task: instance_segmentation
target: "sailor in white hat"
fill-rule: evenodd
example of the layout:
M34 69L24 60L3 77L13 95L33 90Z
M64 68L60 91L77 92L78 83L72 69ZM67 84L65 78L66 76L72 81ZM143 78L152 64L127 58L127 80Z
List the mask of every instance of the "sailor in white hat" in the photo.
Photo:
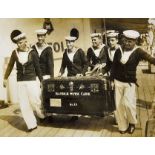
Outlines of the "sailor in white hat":
M58 75L59 77L64 76L65 70L66 68L67 70L67 76L75 76L77 77L84 76L87 70L88 66L86 56L84 52L81 48L76 47L75 44L74 44L77 38L72 36L67 36L66 38L65 36L66 45L67 47L64 52L63 55L61 66L60 70ZM74 121L78 119L78 116L72 116L71 119L71 121Z
M36 52L38 56L39 60L40 67L43 78L43 80L51 78L55 77L54 76L54 66L53 51L51 46L46 43L46 39L47 31L46 29L39 29L34 32L37 34L37 38L38 40L32 47ZM40 120L41 122L46 121L50 121L48 122L52 121L52 119L51 115L47 115L49 116L45 116L47 117L41 120L40 118Z
M37 52L37 53L39 57L40 67L42 72L43 78L43 79L47 79L53 77L54 77L54 67L53 52L51 46L49 46L46 42L46 38L47 30L45 29L39 29L35 31L37 35L37 38L38 40L36 44L31 47Z
M103 41L102 34L100 33L94 33L90 35L91 37L92 42L92 46L88 48L87 53L87 57L89 65L89 69L87 73L86 72L87 76L88 76L92 74L97 74L94 71L96 70L99 74L99 70L103 67L101 66L104 65L106 61L105 52L105 44L104 46Z
M113 61L114 55L117 48L119 48L120 45L118 45L118 37L119 33L117 31L113 30L109 30L108 29L107 33L106 37L107 35L108 47L108 56L111 62Z
M135 86L137 85L136 73L136 69L138 64L141 60L144 60L150 62L150 63L155 65L155 58L152 57L146 52L136 45L137 40L140 35L138 31L132 30L127 30L123 32L121 47L116 50L111 71L111 79L114 80L115 87L115 91L116 113L115 113L118 124L118 127L121 134L123 134L127 132L131 134L133 133L135 129L135 125L137 124L136 103L136 99L135 94L136 94L135 90Z
M116 32L111 32L107 34L108 46L108 56L111 62L113 61L114 55L117 48L119 48L120 45L118 45L118 34L120 33Z
M108 30L106 36L107 36L108 46L107 44L105 52L106 54L106 65L107 66L103 67L102 72L103 76L105 73L109 73L107 74L110 75L110 71L112 66L115 53L118 48L120 48L120 45L118 43L118 37L119 33L114 30ZM108 107L111 112L113 112L115 109L115 103L113 102L114 100L114 93L112 97L111 95L112 100L110 101L113 101L108 103L109 107ZM113 85L114 87L114 83L111 83L111 85L114 89ZM117 123L116 118L114 122L115 124ZM112 93L111 94L112 96Z
M76 37L70 36L66 36L65 39L67 48L65 50L63 56L61 67L60 69L59 76L63 76L64 72L65 72L65 68L67 68L67 76L81 76L85 75L85 73L87 70L87 61L84 51L80 48L76 47L74 43L75 43Z
M12 53L5 73L4 78L4 87L6 86L8 77L12 71L14 65L16 62L17 76L17 87L19 99L19 103L22 115L25 122L29 131L33 131L32 130L37 128L37 120L34 114L33 110L35 110L37 114L38 117L42 119L45 117L41 109L40 91L40 87L39 89L36 79L37 75L41 83L42 79L42 76L40 68L39 61L38 57L35 51L27 45L27 43L26 34L18 30L13 30L10 37L13 42L17 45L17 47Z

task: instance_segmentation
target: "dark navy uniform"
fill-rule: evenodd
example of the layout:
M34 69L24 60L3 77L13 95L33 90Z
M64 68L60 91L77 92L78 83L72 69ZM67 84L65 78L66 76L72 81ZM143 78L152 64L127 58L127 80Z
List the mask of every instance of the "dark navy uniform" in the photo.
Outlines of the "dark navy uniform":
M70 60L67 53L68 51L69 50L65 49L65 52L64 52L61 66L60 73L63 74L65 70L66 66L68 71L68 76L76 76L77 74L81 74L85 75L86 70L87 72L88 65L87 60L85 54L83 50L79 48L75 53L73 58L73 62Z
M37 44L33 45L32 47L37 53L39 57L39 61L41 70L43 76L47 75L51 75L49 76L54 77L54 66L53 53L52 48L48 45L47 44L43 50L42 51L40 55L38 49Z

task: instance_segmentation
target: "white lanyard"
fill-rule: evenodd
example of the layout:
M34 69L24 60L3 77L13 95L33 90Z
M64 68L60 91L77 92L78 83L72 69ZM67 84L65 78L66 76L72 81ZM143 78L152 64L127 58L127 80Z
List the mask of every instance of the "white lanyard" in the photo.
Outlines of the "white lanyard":
M124 51L123 53L122 48L120 48L121 52L121 60L120 60L122 64L126 64L126 63L129 59L130 55L139 47L134 47L136 48L132 48L134 49L130 51Z
M77 52L79 48L76 49L75 48L72 52L68 53L67 51L67 55L70 61L73 62L74 56L76 52Z
M25 52L23 52L15 50L16 54L18 58L18 60L22 65L26 63L28 61L28 57L29 53L31 50L29 48L29 51Z
M95 49L92 47L92 49L96 57L99 57L100 53L102 49L105 45L103 44L99 47L101 48Z
M36 43L35 45L36 49L39 55L39 58L41 54L46 47L48 47L48 45L46 43L45 46L43 48L39 48Z
M108 54L109 58L113 63L114 56L117 49L121 47L118 45L115 50L110 50L110 48L108 48Z

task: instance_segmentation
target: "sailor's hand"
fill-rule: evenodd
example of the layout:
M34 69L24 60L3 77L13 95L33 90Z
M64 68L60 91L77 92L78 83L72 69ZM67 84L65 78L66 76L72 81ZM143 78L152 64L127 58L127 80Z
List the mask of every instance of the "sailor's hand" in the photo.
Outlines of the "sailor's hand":
M99 65L99 70L100 70L106 66L106 65L107 64L103 63Z
M99 73L98 76L103 76L103 74L101 73Z
M98 64L98 69L101 70L102 68L102 64L100 64L99 66Z
M100 65L101 64L96 64L93 69L98 69Z
M76 77L80 77L84 75L81 74L76 74Z
M6 89L7 84L7 80L5 78L3 81L3 87L5 87Z
M91 74L91 72L89 71L85 73L85 76L90 76Z

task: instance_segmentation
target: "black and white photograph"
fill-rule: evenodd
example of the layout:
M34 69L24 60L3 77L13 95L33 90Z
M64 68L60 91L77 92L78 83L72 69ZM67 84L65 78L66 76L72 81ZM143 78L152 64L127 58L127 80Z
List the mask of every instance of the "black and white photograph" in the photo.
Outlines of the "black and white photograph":
M0 137L155 137L155 38L155 18L0 18L0 39L1 43L0 62Z
M80 155L117 154L121 155L128 154L153 154L154 150L155 124L155 18L153 1L136 1L110 0L106 1L100 0L91 1L75 0L52 0L36 1L29 0L25 1L15 0L12 1L6 0L1 2L0 17L0 142L1 154L11 155L32 154L43 155L47 154L58 155Z

